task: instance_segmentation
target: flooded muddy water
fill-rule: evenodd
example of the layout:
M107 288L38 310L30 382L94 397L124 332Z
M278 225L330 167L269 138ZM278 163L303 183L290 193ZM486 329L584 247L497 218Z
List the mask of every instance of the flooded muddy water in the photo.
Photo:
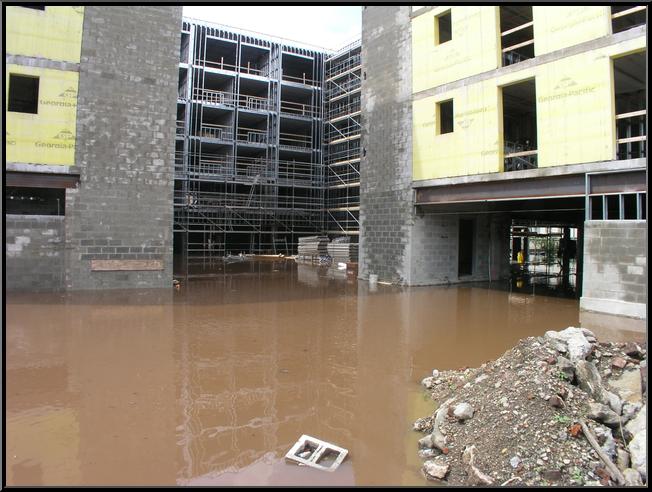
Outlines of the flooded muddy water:
M491 289L481 286L403 288L381 285L373 289L365 282L330 275L330 271L287 261L239 267L240 274L183 282L179 290L82 292L66 294L8 294L6 305L6 475L8 485L93 485L416 485L427 484L419 472L421 462L416 454L419 434L411 430L413 421L434 409L434 402L424 397L419 382L433 370L476 366L505 352L520 338L579 324L578 301ZM333 474L284 462L286 453L303 433L348 449L349 457Z

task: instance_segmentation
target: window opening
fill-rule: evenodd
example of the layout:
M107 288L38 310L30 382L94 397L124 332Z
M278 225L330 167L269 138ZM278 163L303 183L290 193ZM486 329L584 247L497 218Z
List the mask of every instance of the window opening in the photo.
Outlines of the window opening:
M453 133L454 129L454 111L453 100L448 100L437 104L437 110L439 121L439 134Z
M613 59L615 111L615 122L617 146L617 159L646 158L646 87L645 52L640 52Z
M506 66L520 62L534 57L534 38L532 8L531 6L505 6L500 8L500 24L502 56L502 66Z
M502 87L503 123L504 157L504 171L513 171L537 168L537 131L536 108L536 95L535 80L531 79L526 81Z
M612 33L618 33L641 25L645 25L646 21L646 6L622 5L611 6Z
M5 213L9 214L28 215L65 215L65 188L16 187L5 187Z
M439 45L452 40L452 31L451 12L450 10L445 13L435 17L435 29L436 33L435 40L435 44Z
M38 110L39 77L28 76L16 74L10 74L8 104L8 111L26 113L37 114Z

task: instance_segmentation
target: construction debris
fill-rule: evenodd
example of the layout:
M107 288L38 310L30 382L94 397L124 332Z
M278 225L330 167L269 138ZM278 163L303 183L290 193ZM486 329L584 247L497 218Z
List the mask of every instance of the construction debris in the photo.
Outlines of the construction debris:
M310 257L317 256L328 255L328 236L308 236L306 237L302 237L298 239L298 256L305 256Z
M326 471L331 472L335 471L344 460L348 454L348 450L319 439L303 434L286 455L286 459L297 462L301 465L309 466Z
M329 256L332 258L333 264L356 262L358 261L358 243L351 243L349 237L340 237L334 239L328 244L327 249Z
M439 471L432 463L450 465L444 478L436 478L448 485L488 485L493 484L535 486L556 484L561 486L594 485L639 485L647 483L646 408L647 353L645 344L638 345L597 341L593 333L583 328L570 328L557 332L548 332L542 337L527 337L496 360L487 362L476 368L461 368L457 370L435 370L420 383L439 405L434 413L414 422L414 429L427 435L419 440L418 456L430 464L422 470ZM434 473L426 473L426 478L433 479ZM626 360L626 364L615 363L620 359Z

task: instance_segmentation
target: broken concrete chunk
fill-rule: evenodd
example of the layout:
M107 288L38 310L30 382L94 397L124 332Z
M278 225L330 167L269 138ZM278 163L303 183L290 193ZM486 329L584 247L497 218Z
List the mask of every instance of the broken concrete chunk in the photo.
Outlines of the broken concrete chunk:
M450 405L454 399L452 398L441 404L436 413L432 432L429 436L429 441L424 438L418 442L421 447L423 441L424 447L433 447L438 449L443 452L447 452L446 439L445 435L441 431L440 427L444 422Z
M623 405L621 400L618 396L611 392L607 390L603 390L603 396L607 405L618 415L622 415L622 405Z
M647 481L647 470L646 466L647 458L647 452L646 429L644 429L639 431L629 443L629 447L631 463L631 467L638 471L643 479L643 480Z
M642 388L641 375L638 369L625 371L620 377L609 380L608 385L613 389L615 393L619 395L622 400L632 403L639 402L642 400Z
M424 449L422 448L429 449L434 448L434 444L433 439L431 434L430 434L418 440L418 445L420 449Z
M625 480L625 485L630 486L642 486L643 484L640 473L636 469L628 468L623 471L623 475Z
M590 330L586 328L580 328L580 329L585 336L586 337L596 338L594 333Z
M619 426L620 422L620 417L613 412L610 408L603 404L595 402L590 402L588 405L589 409L587 413L587 417L591 419L604 424L608 426L613 427Z
M421 381L421 385L428 389L432 389L435 385L435 382L436 378L434 377L426 377Z
M467 466L468 477L467 482L468 485L492 485L494 481L490 476L484 473L475 466L475 452L476 448L473 444L472 446L466 446L462 455L462 460Z
M424 463L423 468L426 478L431 479L436 479L440 480L444 479L447 474L449 470L449 465L430 460Z
M575 372L576 377L579 387L591 396L597 401L607 403L603 391L601 377L595 365L591 362L581 360L576 363Z
M570 360L575 363L586 358L591 351L591 344L586 338L583 331L578 328L570 327L558 332L554 331L549 331L545 333L545 337L565 344L568 350Z
M458 404L454 407L453 414L458 420L462 421L470 419L473 417L474 411L473 407L469 403L463 402Z
M616 453L617 455L616 464L619 469L624 472L625 470L629 468L630 464L630 458L629 453L625 450L621 448L617 448Z
M641 359L644 355L642 350L640 346L633 342L628 342L623 348L624 353L629 356L637 359Z
M623 424L629 421L634 418L641 408L642 407L641 403L635 402L637 403L624 402L622 409L622 414Z
M429 459L433 458L438 455L438 451L433 450L435 449L431 449L425 448L427 449L420 449L418 452L419 457L422 459Z
M635 436L641 431L646 429L647 425L646 405L644 404L634 419L630 420L625 426L626 433L630 436Z
M553 342L553 346L559 353L563 353L564 354L568 352L567 346L562 342L556 341L557 342Z
M600 426L596 426L594 430L598 442L601 446L602 451L613 461L616 456L616 443L613 437L612 431L605 427Z

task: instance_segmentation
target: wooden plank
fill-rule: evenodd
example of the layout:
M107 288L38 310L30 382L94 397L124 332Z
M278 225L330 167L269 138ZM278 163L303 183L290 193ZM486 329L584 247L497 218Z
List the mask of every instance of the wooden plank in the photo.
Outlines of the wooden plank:
M645 136L638 136L634 137L632 137L620 139L616 140L618 144L634 142L644 141L648 138Z
M91 261L91 271L151 271L162 270L164 269L162 260L99 260L95 259Z
M518 31L524 29L528 27L533 26L533 20L529 22L521 25L503 32L502 31L501 36L505 36Z
M504 157L505 158L520 157L525 156L536 155L538 151L536 150L531 150L533 151L528 151L518 152L510 154L505 154Z
M639 110L641 111L637 111L616 115L616 119L622 119L639 116L643 116L646 115L646 110Z
M640 11L644 10L647 8L644 6L638 6L630 9L619 12L615 14L612 14L612 19L614 19L627 15Z
M533 39L514 45L510 46L504 49L502 49L502 52L506 52L511 51L517 48L518 48L532 44L534 44L534 40Z

